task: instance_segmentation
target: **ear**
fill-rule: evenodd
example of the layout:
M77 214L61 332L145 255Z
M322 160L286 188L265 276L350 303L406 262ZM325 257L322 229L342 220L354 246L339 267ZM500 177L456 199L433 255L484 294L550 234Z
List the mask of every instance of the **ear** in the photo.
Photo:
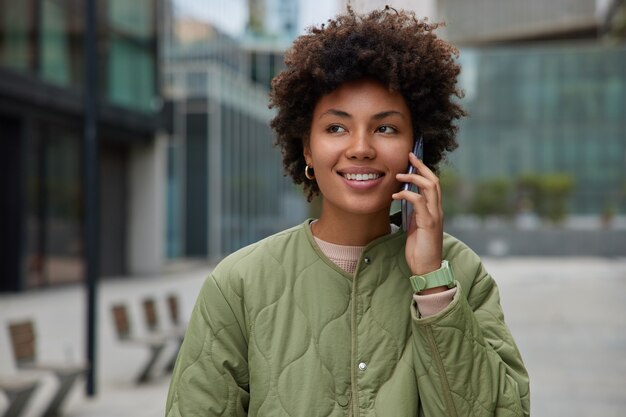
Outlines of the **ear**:
M307 165L312 165L312 156L310 147L308 142L307 140L303 146L303 154Z

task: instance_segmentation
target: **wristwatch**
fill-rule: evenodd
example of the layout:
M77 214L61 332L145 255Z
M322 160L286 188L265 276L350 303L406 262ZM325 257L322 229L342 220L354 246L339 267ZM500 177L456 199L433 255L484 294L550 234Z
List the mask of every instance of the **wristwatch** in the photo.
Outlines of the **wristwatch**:
M415 292L419 292L428 289L441 286L445 286L449 288L455 287L455 280L451 269L447 260L443 260L439 269L423 275L414 275L410 277L411 284Z

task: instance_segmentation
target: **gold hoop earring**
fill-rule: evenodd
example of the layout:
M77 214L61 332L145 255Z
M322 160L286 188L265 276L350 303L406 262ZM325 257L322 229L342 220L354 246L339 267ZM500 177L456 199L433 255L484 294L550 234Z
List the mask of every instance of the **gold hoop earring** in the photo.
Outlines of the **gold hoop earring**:
M315 176L313 168L307 164L305 167L305 177L311 181L315 179Z

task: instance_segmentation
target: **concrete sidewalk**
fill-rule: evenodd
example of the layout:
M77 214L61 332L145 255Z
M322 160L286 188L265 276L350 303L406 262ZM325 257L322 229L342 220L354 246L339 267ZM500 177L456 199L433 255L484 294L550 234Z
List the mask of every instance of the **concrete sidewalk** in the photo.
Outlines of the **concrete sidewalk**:
M507 321L517 341L531 376L532 415L555 417L612 417L623 416L626 405L626 311L626 259L580 258L485 258L485 266L498 282ZM126 300L135 309L133 317L139 317L141 298L150 295L160 300L173 290L180 295L184 319L189 316L198 290L209 269L200 269L162 277L107 281L102 284L100 300L99 367L99 395L90 400L84 396L82 386L75 389L65 408L65 417L153 417L163 416L170 375L163 373L146 385L134 385L133 378L146 357L146 351L121 346L115 338L108 309L114 301ZM31 311L40 331L42 354L51 359L81 357L84 337L84 294L82 288L64 288L15 296L0 296L0 317L4 320ZM36 417L42 405L41 401L30 407L28 417ZM5 348L0 336L0 352Z
M618 417L626 414L626 258L613 259L597 258L519 258L515 259L485 259L486 267L498 281L507 322L519 346L531 378L531 393L532 415L554 417Z
M85 397L85 385L82 381L74 388L63 407L65 416L148 417L163 415L170 375L164 371L167 361L176 353L177 342L173 339L161 354L155 370L153 380L139 386L134 381L149 357L148 347L120 342L117 337L111 308L113 304L124 303L128 308L131 330L135 335L144 336L149 334L144 318L142 307L143 299L150 297L155 300L160 327L164 330L174 327L169 323L166 301L168 294L176 294L179 299L180 316L184 323L188 320L201 284L210 271L209 267L204 266L159 276L107 279L103 280L99 287L97 328L97 396L90 398ZM16 370L12 358L7 323L27 319L33 320L37 337L37 357L41 362L70 364L84 362L86 347L86 292L83 286L68 286L58 288L33 291L22 294L0 294L0 374L9 375ZM51 375L39 373L43 380L23 417L40 417L58 382ZM0 415L6 404L4 396L0 394Z

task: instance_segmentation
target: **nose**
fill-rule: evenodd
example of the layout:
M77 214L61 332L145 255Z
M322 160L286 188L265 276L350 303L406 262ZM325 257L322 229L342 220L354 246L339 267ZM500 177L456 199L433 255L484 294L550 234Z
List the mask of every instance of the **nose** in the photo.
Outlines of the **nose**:
M374 145L373 147L372 139L367 132L357 132L352 136L346 151L346 156L350 159L373 159L376 155L376 151Z

